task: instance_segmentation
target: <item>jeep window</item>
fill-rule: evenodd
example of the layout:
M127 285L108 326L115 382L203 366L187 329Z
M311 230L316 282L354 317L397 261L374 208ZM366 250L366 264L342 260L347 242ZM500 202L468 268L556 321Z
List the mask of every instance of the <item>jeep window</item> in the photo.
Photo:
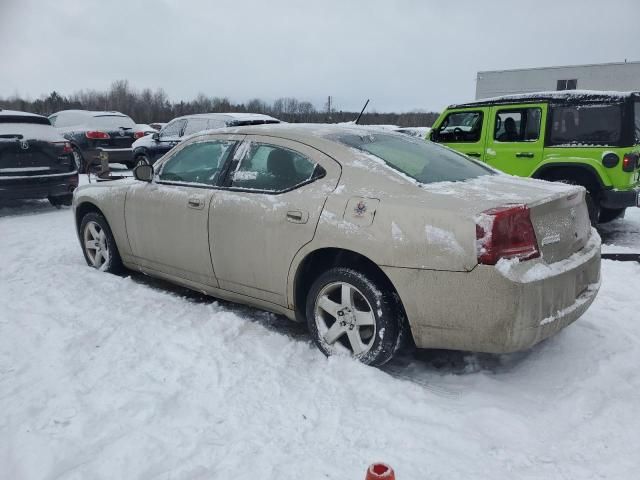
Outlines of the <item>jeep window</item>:
M359 150L371 154L385 162L388 166L424 184L446 181L462 181L486 175L494 174L494 171L448 148L416 138L398 134L372 134L366 135L346 134L336 136L334 140Z
M494 133L494 140L501 142L515 142L534 141L538 139L540 134L541 116L541 108L525 108L523 109L517 109L501 110L497 112Z
M619 145L621 140L622 116L622 104L588 104L586 105L559 105L551 107L551 118L549 140L549 145L564 146Z
M480 140L482 128L483 114L481 111L465 111L463 112L453 112L447 115L442 123L434 132L432 139L437 142L455 143L458 142L467 142L472 143Z
M636 145L640 145L640 100L636 100L634 104L634 136Z
M116 129L120 128L129 129L135 128L135 122L129 117L125 115L100 115L98 116L94 116L89 122L90 126L94 128L107 129Z

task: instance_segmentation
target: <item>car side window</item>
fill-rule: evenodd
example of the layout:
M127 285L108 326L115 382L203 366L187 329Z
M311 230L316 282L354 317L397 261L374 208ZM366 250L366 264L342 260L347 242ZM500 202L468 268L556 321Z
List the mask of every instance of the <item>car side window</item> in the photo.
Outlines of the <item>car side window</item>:
M180 137L182 133L184 127L186 123L186 119L181 119L173 121L168 124L161 130L160 134L160 138L169 138Z
M160 181L175 183L191 183L212 186L216 185L220 173L235 142L231 141L208 141L189 144L177 152L162 166L159 176Z
M232 176L230 187L271 192L279 192L292 189L297 186L323 176L325 172L323 168L300 153L281 147L265 144L251 143L246 154L241 160Z
M187 124L184 130L184 136L185 136L200 132L208 129L208 120L203 118L191 118L187 120Z
M440 126L434 132L432 136L433 141L444 143L474 143L480 140L482 131L483 115L483 111L463 111L461 112L452 112L447 115Z
M499 142L516 142L535 141L539 139L542 113L540 108L525 108L523 109L506 109L500 110L496 113L496 117L494 131L494 139Z

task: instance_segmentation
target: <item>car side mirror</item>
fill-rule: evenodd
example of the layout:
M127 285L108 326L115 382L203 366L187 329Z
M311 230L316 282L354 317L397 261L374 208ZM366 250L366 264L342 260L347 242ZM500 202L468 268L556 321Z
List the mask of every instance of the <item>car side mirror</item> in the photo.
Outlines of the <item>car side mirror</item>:
M147 182L151 182L153 178L154 173L154 169L152 165L146 164L138 164L133 170L133 175L137 180Z
M152 135L152 139L155 141L159 141L160 135L159 137L159 132L154 132Z

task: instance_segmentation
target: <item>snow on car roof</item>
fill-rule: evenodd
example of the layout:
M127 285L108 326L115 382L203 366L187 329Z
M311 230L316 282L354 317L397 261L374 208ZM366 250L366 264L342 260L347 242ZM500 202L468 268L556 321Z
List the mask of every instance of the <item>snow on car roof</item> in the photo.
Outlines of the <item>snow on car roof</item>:
M225 118L232 119L236 121L268 120L273 121L280 121L275 118L268 115L252 113L224 112L221 113L205 113L185 115L177 118L209 118L216 119Z
M508 95L480 99L475 101L458 104L452 104L447 108L459 108L486 105L507 103L515 103L521 101L536 101L540 100L561 101L593 101L597 102L608 101L621 101L627 98L640 95L640 92L632 91L623 92L619 91L576 90L565 90L561 91L546 91L525 93Z
M54 114L55 115L62 113L75 113L84 114L92 116L128 116L118 111L95 111L76 109L71 109L69 110L65 110L59 111Z
M34 117L47 118L43 116L38 114L36 114L22 111L18 111L10 110L0 109L0 115L7 116L17 117L20 116L30 117Z

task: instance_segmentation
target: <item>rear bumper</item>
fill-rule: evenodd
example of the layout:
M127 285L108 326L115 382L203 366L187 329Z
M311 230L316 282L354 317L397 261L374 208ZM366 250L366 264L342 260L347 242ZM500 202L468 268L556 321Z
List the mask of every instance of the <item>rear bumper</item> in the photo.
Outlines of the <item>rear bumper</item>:
M382 267L396 288L404 305L416 346L423 348L439 348L494 353L507 353L526 349L551 336L579 318L593 302L600 286L600 240L595 232L584 249L565 260L550 265L547 276L532 276L538 280L520 281L510 278L493 266L478 265L472 272L451 272ZM532 269L541 263L532 261ZM529 261L520 265L528 268Z
M629 190L603 190L600 203L602 207L613 209L632 207L640 207L640 188L637 188Z
M30 199L55 198L64 202L70 202L72 197L73 191L78 186L78 172L71 173L13 178L0 178L0 199Z
M109 163L128 163L133 161L134 157L132 148L103 148L99 148L82 151L84 157L87 162L90 162L95 165L100 165L102 155L106 155L107 159Z

